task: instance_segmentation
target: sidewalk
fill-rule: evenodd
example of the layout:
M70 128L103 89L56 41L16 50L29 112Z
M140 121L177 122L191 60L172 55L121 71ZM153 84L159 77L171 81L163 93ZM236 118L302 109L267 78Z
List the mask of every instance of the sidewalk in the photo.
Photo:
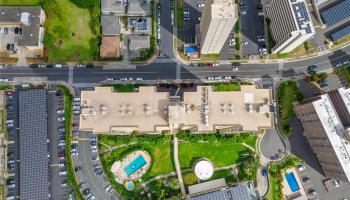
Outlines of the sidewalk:
M325 55L327 54L346 47L350 46L350 41L347 42L339 46L334 47L330 49L328 49L308 55L303 56L296 58L275 59L265 59L245 60L223 60L215 61L220 63L221 64L230 64L233 62L241 62L245 63L246 62L252 64L261 64L287 62L293 62L300 61L320 56ZM173 29L173 49L175 58L181 63L187 65L188 65L193 62L191 61L185 60L179 56L177 49L176 42L177 33L177 29L175 26ZM204 62L214 62L212 61L201 61Z

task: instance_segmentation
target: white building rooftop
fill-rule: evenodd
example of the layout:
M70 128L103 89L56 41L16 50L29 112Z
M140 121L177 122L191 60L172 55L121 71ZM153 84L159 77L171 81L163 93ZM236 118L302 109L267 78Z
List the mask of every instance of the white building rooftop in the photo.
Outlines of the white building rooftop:
M350 146L349 142L345 137L345 129L339 117L336 112L334 107L332 104L328 94L323 94L320 99L312 103L324 128L326 132L330 142L341 165L346 175L348 180L350 180ZM348 109L350 109L350 99L349 97L350 89L338 89Z

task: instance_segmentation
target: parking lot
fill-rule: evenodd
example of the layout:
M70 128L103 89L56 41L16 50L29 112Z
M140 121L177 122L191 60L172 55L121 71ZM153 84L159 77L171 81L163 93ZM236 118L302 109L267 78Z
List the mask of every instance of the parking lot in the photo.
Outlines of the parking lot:
M196 26L200 24L200 19L203 9L202 5L204 4L204 0L184 0L184 17L185 15L183 28L178 28L178 37L185 43L193 43L195 42L196 30Z
M18 185L19 181L19 172L18 163L19 157L18 136L17 131L15 127L18 127L17 103L17 95L18 94L15 93L11 94L7 94L6 97L7 106L6 104L7 114L7 122L14 121L11 123L6 123L8 132L7 161L8 176L7 183L7 197L10 197L19 195L19 189ZM13 182L10 180L14 180L14 184L13 184L9 182Z
M22 31L22 29L18 27L10 26L2 26L4 27L0 27L0 52L4 52L16 53L17 45L16 40L17 42L17 37L19 36Z
M80 107L80 92L77 90L75 90L76 95L75 100L73 104L73 124L74 124L72 132L73 137L72 144L72 149L77 149L72 152L72 157L74 164L75 171L80 187L85 198L89 199L93 199L92 195L99 200L114 199L118 199L117 194L112 191L107 178L103 172L102 167L100 164L97 147L97 137L89 132L78 131Z
M65 146L59 141L65 140L65 133L63 129L64 127L64 121L61 117L63 117L64 113L64 100L62 94L61 94L55 90L50 90L48 93L48 137L50 157L49 167L50 181L50 187L51 197L54 199L66 199L69 191L67 184L67 180L66 173L67 173L66 166L65 157L58 154L64 154L64 150ZM59 117L61 119L62 120L58 121Z
M253 55L259 55L259 52L263 52L263 49L266 49L266 44L264 24L264 19L263 15L259 16L259 12L262 12L262 5L256 0L241 0L239 5L240 9L241 34L241 51L242 55L248 56Z

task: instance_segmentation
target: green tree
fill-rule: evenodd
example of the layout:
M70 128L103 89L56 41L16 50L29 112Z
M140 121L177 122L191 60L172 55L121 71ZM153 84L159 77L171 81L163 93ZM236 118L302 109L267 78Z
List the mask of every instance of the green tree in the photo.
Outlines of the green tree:
M322 81L327 80L328 76L328 74L324 72L323 72L319 74L319 81Z

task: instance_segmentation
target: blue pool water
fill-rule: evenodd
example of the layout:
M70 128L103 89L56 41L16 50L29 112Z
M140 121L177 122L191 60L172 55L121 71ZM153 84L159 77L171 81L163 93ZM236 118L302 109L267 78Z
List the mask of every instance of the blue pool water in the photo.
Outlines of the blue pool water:
M125 173L129 176L139 169L146 164L146 161L142 155L140 155L137 157L130 163L124 168Z
M300 189L295 177L293 173L291 172L288 173L287 174L286 172L285 177L292 192L298 191Z
M187 46L186 48L185 46L185 51L183 52L187 53L190 53L197 52L197 47L193 46Z

